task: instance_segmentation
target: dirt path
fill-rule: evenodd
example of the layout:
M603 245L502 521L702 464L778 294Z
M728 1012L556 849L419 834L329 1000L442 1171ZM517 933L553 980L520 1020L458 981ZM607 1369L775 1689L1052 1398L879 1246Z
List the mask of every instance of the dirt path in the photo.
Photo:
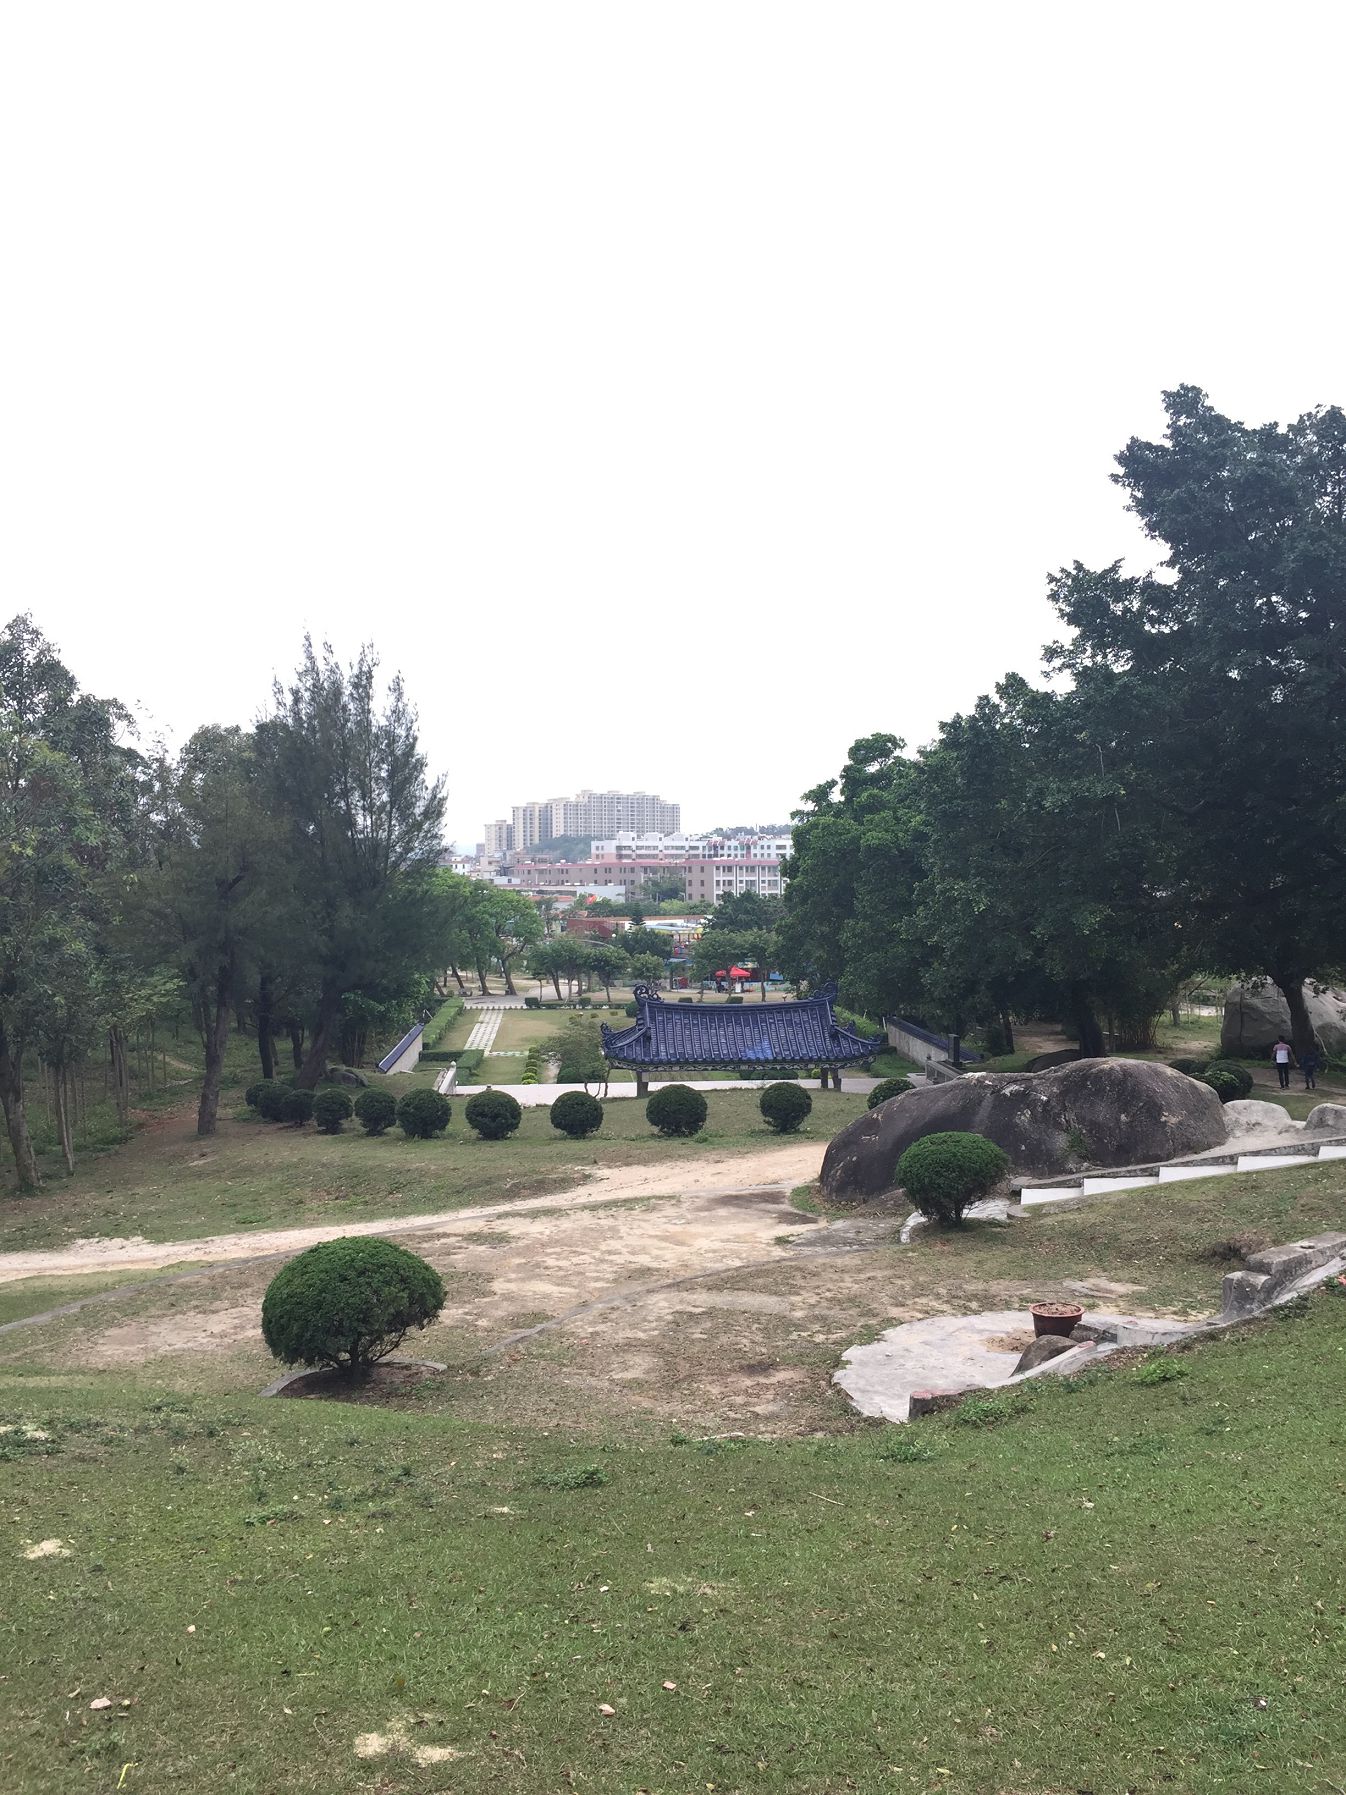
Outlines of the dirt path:
M129 1269L153 1269L188 1261L215 1263L302 1250L321 1241L346 1236L401 1234L431 1229L441 1233L536 1210L569 1210L627 1198L713 1194L762 1186L793 1188L818 1176L824 1149L822 1145L795 1143L746 1154L706 1156L693 1170L686 1165L623 1166L593 1173L573 1189L540 1197L403 1217L276 1230L260 1230L170 1242L152 1242L140 1237L81 1240L61 1249L0 1254L0 1284L30 1278Z

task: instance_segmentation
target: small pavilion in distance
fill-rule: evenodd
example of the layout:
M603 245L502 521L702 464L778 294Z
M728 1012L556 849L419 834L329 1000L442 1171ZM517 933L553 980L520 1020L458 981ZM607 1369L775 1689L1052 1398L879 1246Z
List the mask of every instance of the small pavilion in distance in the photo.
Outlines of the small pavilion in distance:
M842 1068L870 1059L888 1046L885 1036L864 1037L837 1021L834 1013L835 987L830 986L808 999L744 1005L665 1003L650 985L636 985L634 993L639 1017L628 1027L618 1030L602 1026L603 1053L609 1064L634 1070L638 1096L646 1093L651 1076L666 1079L697 1069L735 1069L768 1076L775 1070L817 1068L824 1089L830 1080L839 1090Z

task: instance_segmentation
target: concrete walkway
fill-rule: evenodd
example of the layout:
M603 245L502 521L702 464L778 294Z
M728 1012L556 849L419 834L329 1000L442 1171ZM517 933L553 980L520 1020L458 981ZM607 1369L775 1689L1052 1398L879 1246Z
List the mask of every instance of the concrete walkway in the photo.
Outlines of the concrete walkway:
M503 1021L504 1005L481 1005L480 1010L482 1019L474 1024L466 1043L466 1050L479 1049L485 1054L490 1052Z

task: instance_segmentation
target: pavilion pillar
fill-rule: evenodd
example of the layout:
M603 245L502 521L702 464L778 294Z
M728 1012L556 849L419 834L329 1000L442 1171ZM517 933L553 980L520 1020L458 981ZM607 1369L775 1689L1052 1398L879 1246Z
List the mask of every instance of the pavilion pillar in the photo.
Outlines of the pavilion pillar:
M643 1071L636 1070L636 1094L639 1099L648 1096L648 1082L646 1076Z
M819 1089L827 1090L829 1081L828 1070L826 1067L820 1068Z

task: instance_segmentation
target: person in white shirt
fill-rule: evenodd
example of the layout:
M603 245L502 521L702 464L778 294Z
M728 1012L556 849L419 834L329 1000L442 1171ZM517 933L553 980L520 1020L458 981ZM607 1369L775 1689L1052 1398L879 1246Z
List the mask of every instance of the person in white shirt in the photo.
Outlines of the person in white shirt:
M1290 1072L1292 1060L1292 1048L1282 1034L1277 1040L1272 1049L1272 1059L1275 1065L1281 1089L1288 1089L1290 1084Z

